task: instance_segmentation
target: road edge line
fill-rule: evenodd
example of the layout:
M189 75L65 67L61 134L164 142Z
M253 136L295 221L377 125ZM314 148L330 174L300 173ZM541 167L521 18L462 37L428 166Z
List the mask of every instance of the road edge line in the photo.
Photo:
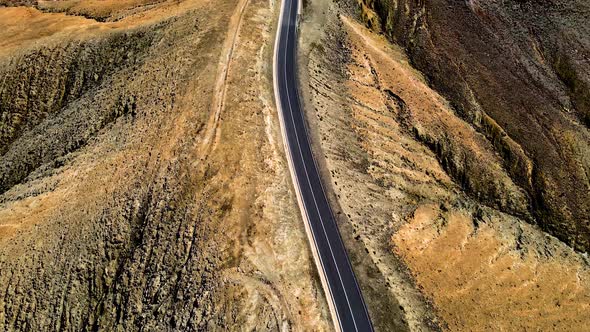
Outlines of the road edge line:
M283 20L283 16L286 0L281 0L281 8L279 14L279 18L276 32L273 54L273 87L275 98L275 104L279 118L279 122L281 130L281 134L283 141L283 145L287 159L288 168L291 175L291 181L295 190L299 208L302 217L304 221L304 226L308 240L311 245L312 253L316 267L324 292L330 298L325 300L327 300L329 309L331 314L334 327L337 332L342 332L342 328L337 314L333 297L327 281L317 248L317 244L311 230L311 223L307 214L303 201L301 191L298 185L297 176L294 169L290 146L287 137L286 127L284 123L284 119L281 106L281 102L279 92L277 71L278 67L278 61L277 56L281 29ZM298 4L298 9L297 16L301 15L302 5L301 0Z

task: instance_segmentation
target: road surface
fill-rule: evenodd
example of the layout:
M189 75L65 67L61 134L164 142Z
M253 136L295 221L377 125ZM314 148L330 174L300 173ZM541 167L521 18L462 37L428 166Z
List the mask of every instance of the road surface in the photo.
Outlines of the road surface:
M356 279L338 230L336 222L322 186L317 166L312 154L298 92L296 75L297 27L299 0L283 0L275 45L274 64L274 86L282 132L289 163L289 167L310 242L323 287L328 298L330 309L336 329L342 331L374 331Z

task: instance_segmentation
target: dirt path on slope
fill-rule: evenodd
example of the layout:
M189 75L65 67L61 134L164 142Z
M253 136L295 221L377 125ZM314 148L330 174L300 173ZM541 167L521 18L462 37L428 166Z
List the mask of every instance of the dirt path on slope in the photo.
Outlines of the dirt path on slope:
M199 148L199 154L204 160L212 149L213 150L218 143L219 139L219 121L225 102L225 97L227 90L227 80L232 61L234 50L237 42L240 29L242 25L245 9L251 0L240 0L233 15L230 20L230 27L228 30L226 38L224 42L222 54L220 58L219 67L212 104L212 111L205 130L205 134Z

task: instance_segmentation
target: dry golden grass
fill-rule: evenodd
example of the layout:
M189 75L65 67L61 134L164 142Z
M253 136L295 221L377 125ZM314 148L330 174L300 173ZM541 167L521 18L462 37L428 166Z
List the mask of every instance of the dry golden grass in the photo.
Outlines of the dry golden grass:
M42 43L44 38L53 36L59 34L65 35L69 33L79 34L81 29L85 30L90 27L98 27L99 25L94 21L82 17L70 16L63 14L45 14L33 8L21 7L14 7L0 9L0 31L2 31L2 38L0 38L0 54L7 53L37 42Z
M452 331L509 331L540 330L583 331L590 325L590 316L586 315L590 307L590 272L569 254L559 257L539 257L531 252L523 253L515 250L510 240L486 223L480 223L476 231L471 215L455 211L443 212L435 205L423 205L416 210L413 217L393 238L396 250L409 265L416 277L417 282L436 304L439 313Z

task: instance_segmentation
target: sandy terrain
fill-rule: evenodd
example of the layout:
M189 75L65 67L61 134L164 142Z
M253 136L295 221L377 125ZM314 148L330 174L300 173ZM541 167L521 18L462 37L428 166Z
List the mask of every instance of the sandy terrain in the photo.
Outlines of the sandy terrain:
M440 314L450 330L457 331L485 330L490 331L537 330L584 331L590 322L586 314L590 308L590 272L587 262L574 255L555 239L543 237L525 225L514 223L520 227L510 231L505 231L505 225L510 217L490 214L481 222L465 211L444 211L434 204L419 206L407 225L395 234L393 240L396 252L403 257L415 274L417 282L434 300ZM538 245L546 241L550 250L539 252L546 249Z
M111 20L117 20L130 15L137 15L137 13L152 10L159 6L154 6L168 1L163 0L73 0L45 1L41 0L37 1L39 9L46 11L64 12L73 15L82 16L102 21ZM181 4L181 1L176 1L175 5Z

